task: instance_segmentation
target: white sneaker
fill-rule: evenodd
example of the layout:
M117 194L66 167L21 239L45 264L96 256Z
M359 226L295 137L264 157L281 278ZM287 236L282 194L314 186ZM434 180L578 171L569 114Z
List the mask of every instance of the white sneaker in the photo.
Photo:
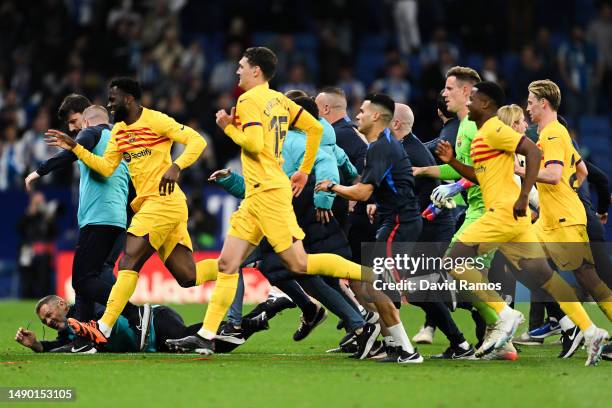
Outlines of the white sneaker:
M432 344L433 342L433 338L435 330L435 328L430 326L423 326L419 331L412 339L413 342L419 344Z
M587 358L585 366L596 366L601 359L601 355L606 339L610 336L606 330L599 328L595 328L594 333L590 334L592 335L587 336L586 331L584 336L585 340L585 344L587 352Z
M481 357L495 350L500 349L506 345L513 337L518 327L524 320L523 314L521 312L514 310L510 310L506 318L501 317L486 335L482 345L477 352L477 356Z

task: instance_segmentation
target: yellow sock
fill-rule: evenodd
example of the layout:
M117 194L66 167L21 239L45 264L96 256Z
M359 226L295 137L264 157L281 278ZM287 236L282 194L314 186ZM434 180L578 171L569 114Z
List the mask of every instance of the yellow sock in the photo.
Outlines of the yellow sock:
M603 281L592 290L592 294L593 298L597 301L598 305L611 322L612 320L612 292Z
M492 290L472 290L471 292L481 300L485 304L492 309L498 314L503 310L506 304L498 293ZM483 278L482 273L475 269L471 268L466 268L461 274L454 270L450 274L457 280L463 280L469 283L486 283L486 280Z
M135 290L138 279L138 272L130 270L122 270L118 272L117 281L113 286L109 296L104 314L100 320L108 327L112 328Z
M228 310L235 297L237 288L239 275L238 273L230 274L219 272L217 278L215 286L205 316L202 327L198 333L201 336L210 339L214 338L221 322Z
M362 266L346 259L338 255L324 253L326 254L307 254L307 274L312 275L322 275L344 279L373 282L373 276L369 268L362 268Z
M208 281L214 281L217 279L218 269L218 259L206 259L196 263L196 285L201 285Z
M592 322L588 315L580 303L573 288L564 280L557 273L553 273L552 277L542 286L558 303L563 312L583 331L592 325Z

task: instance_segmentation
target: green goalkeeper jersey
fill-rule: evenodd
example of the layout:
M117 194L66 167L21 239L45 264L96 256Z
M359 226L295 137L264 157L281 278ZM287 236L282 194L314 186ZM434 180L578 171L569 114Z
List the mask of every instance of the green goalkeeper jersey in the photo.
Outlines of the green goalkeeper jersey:
M477 128L475 122L469 120L467 114L461 121L458 129L455 148L455 153L457 160L469 166L474 166L470 154L471 144L477 133ZM480 187L476 185L467 190L468 208L466 214L466 218L474 217L478 218L483 212L485 208ZM440 173L440 179L447 180L458 180L463 177L448 164L439 165Z

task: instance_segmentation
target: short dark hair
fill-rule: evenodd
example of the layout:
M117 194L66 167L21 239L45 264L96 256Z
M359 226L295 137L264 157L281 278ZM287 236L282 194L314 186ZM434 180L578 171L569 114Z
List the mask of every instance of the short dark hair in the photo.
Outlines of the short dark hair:
M58 110L58 118L62 121L67 121L70 114L75 113L81 113L87 108L92 105L91 101L85 96L74 93L66 96L62 102Z
M436 101L437 109L439 109L444 117L447 118L454 118L458 115L454 112L449 111L445 100L444 95L443 97L444 90L441 90L438 96Z
M286 92L285 91L285 96L290 99L293 100L294 100L299 97L308 97L308 95L305 91L296 89L293 89Z
M264 47L251 47L245 50L243 55L248 61L251 66L259 66L264 76L267 81L271 80L274 76L276 71L277 62L277 58L273 51L268 48Z
M395 110L395 103L392 98L385 94L379 93L370 93L363 99L371 102L370 103L381 107L389 113L388 122L393 118Z
M52 303L58 303L62 300L59 296L55 295L47 295L38 301L35 307L35 311L37 315L38 314L42 306L51 304Z
M496 83L491 81L482 81L474 85L478 92L484 94L494 102L496 106L496 110L504 105L505 100L505 96L504 92L500 86Z
M316 104L312 98L305 96L300 96L292 100L300 106L314 117L319 120L319 113L318 108Z
M142 89L139 82L133 78L127 77L119 77L112 79L109 85L109 88L116 87L123 92L132 96L137 100L140 100L142 93Z

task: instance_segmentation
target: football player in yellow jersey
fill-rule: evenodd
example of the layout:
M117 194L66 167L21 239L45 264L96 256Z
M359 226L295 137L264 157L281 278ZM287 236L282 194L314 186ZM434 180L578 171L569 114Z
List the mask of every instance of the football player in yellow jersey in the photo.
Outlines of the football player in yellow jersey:
M571 286L549 267L530 220L528 206L528 195L537 178L541 154L534 143L499 120L496 115L497 110L503 103L504 96L500 86L492 82L485 81L475 85L469 101L469 118L477 123L478 132L472 143L471 152L474 166L468 166L456 160L449 142L443 142L438 145L437 152L441 160L448 163L464 177L480 185L487 212L464 231L449 255L450 258L473 258L480 253L498 248L514 266L516 278L532 289L542 289L550 294L559 304L562 309L584 332L588 352L587 365L594 365L599 361L603 345L608 335L606 331L595 326L578 300ZM500 319L484 342L479 352L483 354L503 346L508 342L523 319L522 314L508 307L497 293L487 285L479 271L475 268L465 268L463 274L454 269L451 273L458 281L465 281L465 287L496 310ZM524 180L520 188L514 181L514 153L522 154L527 158Z
M205 316L202 329L194 336L167 341L168 345L177 349L211 355L214 351L214 339L219 325L235 296L240 265L265 236L287 268L294 273L316 274L356 280L362 280L361 266L334 254L306 254L301 240L305 237L297 222L292 205L292 194L298 196L304 187L314 163L323 130L319 122L311 115L282 94L269 88L268 82L274 75L277 63L276 55L266 47L252 47L245 51L238 66L239 85L245 92L239 98L230 115L223 110L217 112L216 123L241 149L241 158L246 187L245 198L236 212L232 215L230 228L219 259L209 261L206 276L217 275L216 284ZM305 153L301 167L289 180L281 168L283 140L290 125L307 133Z
M557 112L561 99L560 88L551 80L540 80L530 83L527 109L533 122L537 124L539 136L538 145L542 151L543 157L537 180L540 201L541 215L535 225L538 238L543 243L548 256L561 270L574 270L577 281L587 292L591 294L607 317L612 321L612 292L600 278L595 270L586 227L586 215L584 207L575 190L586 177L587 173L586 166L572 143L568 130L557 119ZM572 327L571 323L562 318L562 328L565 332ZM582 337L580 333L574 340L576 347L580 342ZM522 175L524 170L519 168L517 174Z
M124 256L120 259L118 278L111 291L103 318L97 321L85 322L69 319L69 323L77 335L87 338L97 344L105 344L116 321L136 287L139 270L153 253L157 252L166 266L181 286L188 287L203 283L198 278L202 273L201 262L196 266L192 257L192 245L187 229L188 212L185 195L177 184L180 171L196 161L206 146L206 142L197 132L162 113L142 107L139 103L142 91L138 82L130 78L117 78L110 82L108 108L114 115L115 124L103 156L98 156L84 148L66 134L52 129L46 133L48 143L73 152L84 164L106 177L110 176L123 159L126 163L137 194L131 205L135 213L128 230ZM185 151L173 162L170 153L173 142L185 144Z

